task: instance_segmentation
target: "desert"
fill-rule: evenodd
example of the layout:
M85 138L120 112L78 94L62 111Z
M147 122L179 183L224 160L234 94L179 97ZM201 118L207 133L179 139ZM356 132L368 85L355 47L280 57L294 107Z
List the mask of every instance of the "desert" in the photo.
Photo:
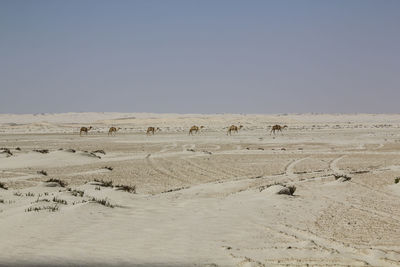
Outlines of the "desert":
M400 256L400 161L400 115L395 114L168 114L134 113L92 113L0 114L0 265L5 266L169 266L399 266ZM189 129L194 125L205 126L196 133L189 135ZM286 129L272 133L271 126L287 125ZM231 125L244 126L236 132L227 133ZM91 127L88 133L80 136L80 127ZM160 128L153 134L146 134L148 127ZM113 134L108 135L110 127L121 128Z

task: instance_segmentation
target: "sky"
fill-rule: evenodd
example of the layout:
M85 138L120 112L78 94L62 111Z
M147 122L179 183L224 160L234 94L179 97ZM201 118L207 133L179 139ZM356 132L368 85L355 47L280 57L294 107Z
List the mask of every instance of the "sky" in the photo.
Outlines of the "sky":
M136 0L0 0L0 113L110 112L207 113L400 113L400 0L333 0L329 1L305 0L244 0L240 1L232 0Z

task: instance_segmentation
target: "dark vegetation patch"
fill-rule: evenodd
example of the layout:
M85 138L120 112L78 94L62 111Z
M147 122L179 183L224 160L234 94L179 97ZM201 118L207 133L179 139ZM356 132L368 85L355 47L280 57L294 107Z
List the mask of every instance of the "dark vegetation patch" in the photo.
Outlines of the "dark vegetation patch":
M334 179L342 182L348 181L352 179L350 176L343 174L334 174L332 175L336 178Z
M10 150L11 149L5 148L0 148L1 152L0 150L0 153L6 154L8 158L9 157L14 155L13 154Z
M31 212L33 211L38 212L42 210L48 210L50 212L54 212L59 210L59 207L56 205L52 206L48 206L34 207L30 207L24 211L27 212Z
M94 151L90 152L92 153L96 153L94 154L99 153L105 155L106 155L106 152L103 150L96 150Z
M103 187L113 187L113 181L109 180L111 181L105 181L101 179L94 179L95 182L99 184L97 185L99 185Z
M48 175L46 171L44 170L39 170L41 171L37 171L37 173L42 175L47 176Z
M8 190L8 186L3 182L0 182L0 188L6 190Z
M64 181L59 179L51 178L46 181L44 182L49 183L55 183L62 187L66 187L67 185L68 184Z
M58 197L53 197L53 200L52 201L56 203L67 205L67 201L62 199L56 198Z
M76 197L80 196L78 197L83 197L84 195L84 191L75 189L73 190L72 191L70 187L69 189L70 193L74 196Z
M190 188L189 187L188 185L187 187L183 187L172 189L167 190L160 193L168 193L182 190Z
M49 151L48 149L35 149L32 151L37 152L42 154L46 154L50 152Z
M136 185L132 186L124 185L116 185L117 190L125 191L126 192L136 194Z
M296 191L296 187L294 185L290 186L285 186L284 184L284 188L283 188L276 194L284 194L288 195L293 196L294 192Z
M108 201L107 198L102 199L98 199L94 197L93 197L89 200L92 202L98 203L102 205L107 207L114 208L115 206Z
M367 170L361 170L359 171L354 171L350 173L352 174L363 174L371 172Z

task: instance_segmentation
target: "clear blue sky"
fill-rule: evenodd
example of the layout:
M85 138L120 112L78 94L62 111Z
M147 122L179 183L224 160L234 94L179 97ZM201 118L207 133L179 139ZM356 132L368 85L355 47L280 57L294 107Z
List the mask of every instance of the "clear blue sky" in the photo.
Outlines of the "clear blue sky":
M167 0L151 1L53 0L45 1L0 0L0 113L24 113L88 111L208 113L256 113L337 112L400 113L400 1L338 0L325 1L307 0L278 1Z

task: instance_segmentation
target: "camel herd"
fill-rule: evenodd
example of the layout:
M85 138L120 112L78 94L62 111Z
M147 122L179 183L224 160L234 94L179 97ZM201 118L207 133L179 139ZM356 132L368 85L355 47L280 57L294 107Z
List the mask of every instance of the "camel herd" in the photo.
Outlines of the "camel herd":
M242 130L243 126L241 125L238 126L234 125L230 125L232 126L228 127L227 135L232 135L232 133L238 133L241 128ZM199 126L193 125L189 130L189 135L192 135L197 134L204 128L206 127L202 126ZM288 127L287 125L282 126L280 125L276 125L272 126L270 134L276 134L276 132L281 132L282 134L282 130ZM146 133L146 135L153 135L157 132L162 130L158 127L148 127ZM87 135L89 131L94 128L91 126L89 127L81 127L80 130L80 136L82 136L82 134ZM116 132L122 129L122 128L111 127L108 132L109 137L110 136L115 136Z

